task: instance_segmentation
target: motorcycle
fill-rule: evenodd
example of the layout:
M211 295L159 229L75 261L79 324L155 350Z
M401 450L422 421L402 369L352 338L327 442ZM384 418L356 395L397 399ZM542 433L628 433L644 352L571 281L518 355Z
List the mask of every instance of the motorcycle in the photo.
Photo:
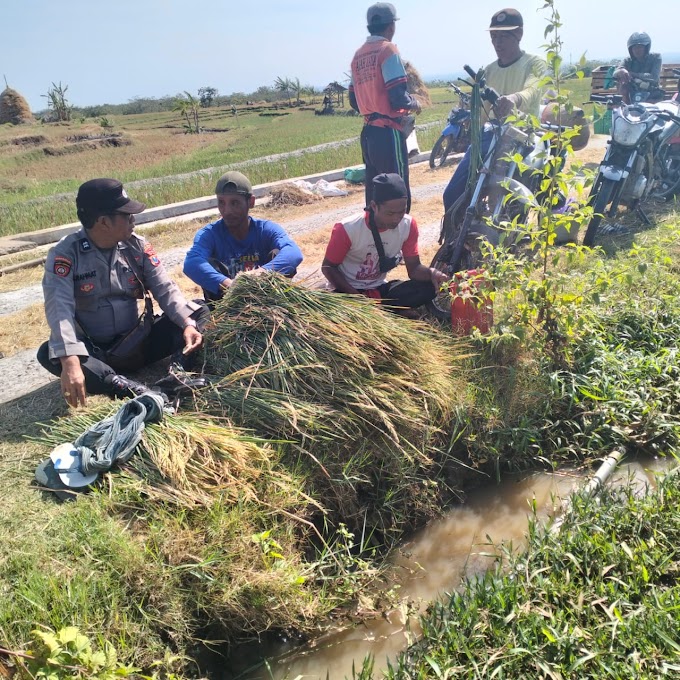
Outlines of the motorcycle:
M652 224L641 207L648 198L667 198L676 192L680 183L680 124L677 105L671 102L656 104L639 103L628 105L624 104L620 95L591 95L591 101L605 102L612 111L611 138L590 192L590 204L594 210L583 240L584 245L592 247L600 224L604 217L614 217L621 206L638 213L645 225Z
M541 134L542 130L559 131L559 126L544 122L538 130L530 126L520 128L512 121L491 120L485 129L493 131L493 137L473 183L469 182L465 191L447 211L442 220L439 242L441 246L432 260L431 267L447 273L452 277L459 271L478 269L483 263L484 257L482 243L486 241L495 246L501 242L510 247L516 246L522 237L521 231L506 228L515 220L523 224L535 202L534 193L538 191L544 168L555 151L550 140ZM473 82L463 81L479 91L481 99L489 103L494 111L499 95L491 88L487 87L481 72L476 74L466 64L465 69ZM450 317L451 299L448 292L440 292L428 306L429 312L439 320ZM518 161L521 157L521 165L529 167L520 173Z
M655 103L661 101L665 95L664 91L658 87L658 83L654 83L647 78L640 74L632 74L628 83L619 85L620 90L625 102L629 104L648 103Z
M464 92L453 83L449 83L452 90L458 95L460 105L452 107L447 120L447 124L432 149L429 161L430 168L434 169L443 166L449 154L465 151L470 143L470 96Z
M656 164L655 183L651 196L664 200L668 200L677 194L680 190L680 130L673 121L668 121L663 137L667 140L658 148L656 156ZM680 70L673 69L674 75L678 77L677 90L670 100L660 102L657 106L662 109L668 111L672 114L680 114Z

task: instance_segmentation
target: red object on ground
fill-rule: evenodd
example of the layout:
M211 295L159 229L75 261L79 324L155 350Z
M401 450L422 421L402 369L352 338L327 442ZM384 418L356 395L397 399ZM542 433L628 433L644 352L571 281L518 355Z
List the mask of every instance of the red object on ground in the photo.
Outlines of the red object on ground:
M489 294L492 289L492 283L484 269L475 269L456 273L450 284L451 304L451 317L453 332L457 335L469 335L475 327L482 333L488 333L493 323L493 303Z

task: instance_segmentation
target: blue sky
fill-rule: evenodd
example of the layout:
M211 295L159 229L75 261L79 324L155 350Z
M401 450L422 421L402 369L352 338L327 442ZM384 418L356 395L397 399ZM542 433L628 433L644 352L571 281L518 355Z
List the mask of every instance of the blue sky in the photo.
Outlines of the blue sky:
M342 0L335 2L300 0L102 0L0 0L0 74L6 75L9 85L24 94L34 111L46 107L43 95L53 81L68 85L67 97L76 105L124 102L134 97L172 95L185 90L195 93L200 86L214 86L223 94L254 91L260 84L272 84L277 76L299 77L304 84L324 85L333 80L343 80L353 52L365 40L365 12L371 0ZM503 0L399 0L394 3L400 17L395 38L403 57L410 60L425 77L459 72L464 62L478 68L494 58L486 28L492 13L503 6ZM563 22L564 59L577 60L585 50L591 58L624 57L626 39L631 32L645 30L652 35L654 51L680 52L675 0L556 0ZM538 0L516 0L513 5L523 13L525 21L524 49L535 53L541 48L547 15Z

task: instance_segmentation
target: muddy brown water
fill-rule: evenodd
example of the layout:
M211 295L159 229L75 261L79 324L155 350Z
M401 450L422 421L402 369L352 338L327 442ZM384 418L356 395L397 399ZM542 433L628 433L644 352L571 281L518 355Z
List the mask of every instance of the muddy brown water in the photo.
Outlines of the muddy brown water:
M495 557L494 545L509 544L514 548L522 548L533 506L539 519L544 520L560 511L562 503L574 490L585 483L591 472L563 471L556 473L541 473L504 481L472 493L464 504L452 509L442 518L432 522L402 545L392 558L392 584L397 586L401 603L381 617L368 620L355 627L332 630L317 639L302 645L291 640L249 645L234 650L217 675L222 680L331 680L351 679L353 665L360 670L364 657L370 654L375 658L374 677L379 677L382 669L419 636L418 612L423 612L429 602L457 588L463 577L474 577L493 566ZM638 493L654 487L659 474L676 465L675 461L667 459L648 459L619 466L608 484L631 481Z

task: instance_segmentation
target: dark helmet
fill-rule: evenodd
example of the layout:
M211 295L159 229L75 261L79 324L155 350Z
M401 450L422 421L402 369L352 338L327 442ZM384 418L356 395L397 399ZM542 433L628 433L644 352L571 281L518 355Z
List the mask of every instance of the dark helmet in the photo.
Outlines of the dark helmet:
M645 48L645 54L649 54L651 47L651 39L649 35L645 32L635 32L628 38L627 45L629 53L632 56L631 48L635 45L643 45Z

